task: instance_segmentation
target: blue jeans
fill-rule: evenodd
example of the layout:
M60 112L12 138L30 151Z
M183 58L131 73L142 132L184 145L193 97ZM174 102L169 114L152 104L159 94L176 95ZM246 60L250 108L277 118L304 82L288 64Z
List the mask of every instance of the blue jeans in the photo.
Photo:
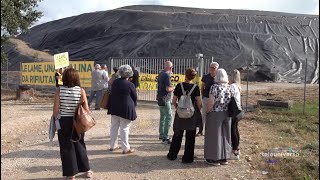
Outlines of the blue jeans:
M160 121L159 130L160 138L165 139L169 139L168 132L171 126L172 120L172 113L170 100L165 103L165 106L159 106L160 110Z
M88 106L90 107L91 104L95 95L96 95L96 99L95 108L100 108L100 103L102 96L102 90L92 91L91 89L90 95L88 101Z

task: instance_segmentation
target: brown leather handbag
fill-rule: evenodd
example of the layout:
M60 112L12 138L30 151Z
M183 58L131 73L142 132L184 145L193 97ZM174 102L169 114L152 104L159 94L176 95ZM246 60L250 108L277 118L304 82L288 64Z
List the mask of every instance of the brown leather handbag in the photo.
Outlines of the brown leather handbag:
M78 142L81 138L81 134L87 131L93 127L96 123L95 119L91 116L89 112L86 111L83 107L84 102L82 98L80 96L80 101L75 111L73 123L73 129L75 129L77 134L78 134L79 139L78 140L74 140L70 139L74 142Z
M110 93L111 92L107 91L103 94L103 97L101 101L100 102L100 108L107 109L109 99Z

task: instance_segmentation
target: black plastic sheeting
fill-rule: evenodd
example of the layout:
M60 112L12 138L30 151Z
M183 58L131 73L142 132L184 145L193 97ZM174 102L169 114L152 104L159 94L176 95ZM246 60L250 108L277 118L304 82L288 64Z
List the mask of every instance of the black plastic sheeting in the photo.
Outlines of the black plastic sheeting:
M104 63L109 57L194 57L196 53L201 53L208 57L212 57L219 62L221 67L227 70L250 67L251 71L260 73L262 77L271 78L272 71L277 73L279 81L300 82L304 80L305 68L307 64L307 83L319 83L319 60L318 56L319 42L319 16L314 15L292 14L273 12L238 10L219 10L199 9L164 6L129 6L113 10L83 14L50 22L33 27L28 33L20 35L18 38L28 42L32 48L40 50L48 49L52 54L68 51L71 59L75 60L86 59L91 59L99 63ZM11 69L16 67L10 65Z

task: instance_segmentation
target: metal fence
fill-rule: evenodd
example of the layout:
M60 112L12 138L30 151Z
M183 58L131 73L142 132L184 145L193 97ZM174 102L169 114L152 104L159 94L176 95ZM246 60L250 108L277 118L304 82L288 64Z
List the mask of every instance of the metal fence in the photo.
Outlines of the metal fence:
M122 65L127 64L132 65L138 68L140 73L152 74L156 74L160 72L163 67L164 62L168 60L172 61L174 67L173 70L173 74L184 74L186 69L189 68L195 68L201 75L208 73L209 69L209 64L214 61L213 57L195 58L189 57L158 57L126 58L122 58L112 57L107 60L107 63L109 72L111 72L113 67L118 67Z
M163 57L146 57L144 58L109 58L106 63L108 67L109 72L112 72L112 67L118 67L122 65L127 64L135 66L138 71L142 74L157 74L163 69L163 65L166 60L172 61L174 65L173 74L184 75L186 68L195 68L198 72L199 76L195 81L200 81L199 77L208 72L208 65L212 60L211 58L189 57L169 57L171 58ZM1 71L1 88L16 90L21 84L20 78L21 76L20 71L10 71ZM138 89L139 100L146 101L155 101L156 93L156 89L148 89L144 88L142 89ZM52 95L55 90L55 86L30 85L38 94L43 94ZM89 92L91 88L86 88L86 91ZM179 82L185 81L184 79L180 79Z
M18 89L21 84L20 77L21 79L20 71L1 71L1 89L16 90ZM35 90L35 94L39 95L48 96L53 96L53 95L55 91L55 86L34 85L27 85L30 87L34 89Z
M17 88L20 83L20 71L1 71L1 88L8 89L12 89L12 90Z
M183 75L187 68L195 68L199 73L199 77L195 80L199 82L201 76L208 73L208 69L210 62L214 61L213 57L195 58L197 57L189 58L191 57L173 57L169 58L161 57L149 57L145 58L110 58L105 62L108 66L109 72L112 72L112 67L118 67L124 64L134 65L140 73L145 74L157 74L163 69L163 65L166 60L169 60L173 62L173 73ZM20 78L20 71L5 71L1 70L1 89L7 89L16 90L21 83ZM138 88L138 99L141 101L156 101L156 89L143 89L139 90ZM55 88L54 86L48 86L30 85L36 92L36 94L53 95ZM252 90L253 87L249 87L248 79L243 79L248 81L244 85L243 83L244 89L243 87L242 101L245 106L252 103L248 102L248 97L250 101L250 98L248 90ZM301 96L304 97L304 105L306 101L306 80L304 83L304 94ZM86 91L89 92L91 88L86 88ZM180 79L180 83L185 80ZM246 73L242 71L242 75ZM228 69L226 66L225 68L227 71ZM249 77L248 74L244 76ZM216 62L220 63L219 61Z
M173 57L169 58L161 57L147 57L145 58L110 58L107 63L109 68L109 72L111 72L112 67L118 67L122 65L127 64L134 66L138 70L140 74L157 74L163 69L164 61L170 60L173 64L173 74L184 75L187 68L194 68L200 73L196 81L199 84L200 78L203 74L208 72L208 67L203 65L208 63L211 59L209 58L204 59L195 57L196 58L184 57ZM148 89L144 88L142 89L138 89L138 94L139 100L144 101L156 101L156 89ZM183 82L185 80L180 78L179 82ZM157 82L152 82L155 83Z

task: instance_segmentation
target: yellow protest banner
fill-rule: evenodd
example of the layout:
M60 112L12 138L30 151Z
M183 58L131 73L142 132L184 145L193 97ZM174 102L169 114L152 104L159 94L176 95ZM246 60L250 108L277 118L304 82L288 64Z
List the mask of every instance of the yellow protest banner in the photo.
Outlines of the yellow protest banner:
M65 53L56 54L54 55L54 59L55 69L57 69L69 66L69 57L68 52L63 52Z
M54 76L56 71L54 62L40 62L38 63L22 63L21 68L21 84L37 85L54 86L55 86L55 78ZM94 61L70 61L70 63L69 67L72 67L78 71L80 76L80 82L82 87L91 87L91 73L94 68Z
M138 89L141 90L157 90L157 84L158 74L145 74L143 73L139 75L139 83L140 85ZM185 75L179 74L171 74L170 77L171 82L173 86L176 86L177 84L185 81ZM197 76L194 80L195 83L199 85L200 80L201 79Z

